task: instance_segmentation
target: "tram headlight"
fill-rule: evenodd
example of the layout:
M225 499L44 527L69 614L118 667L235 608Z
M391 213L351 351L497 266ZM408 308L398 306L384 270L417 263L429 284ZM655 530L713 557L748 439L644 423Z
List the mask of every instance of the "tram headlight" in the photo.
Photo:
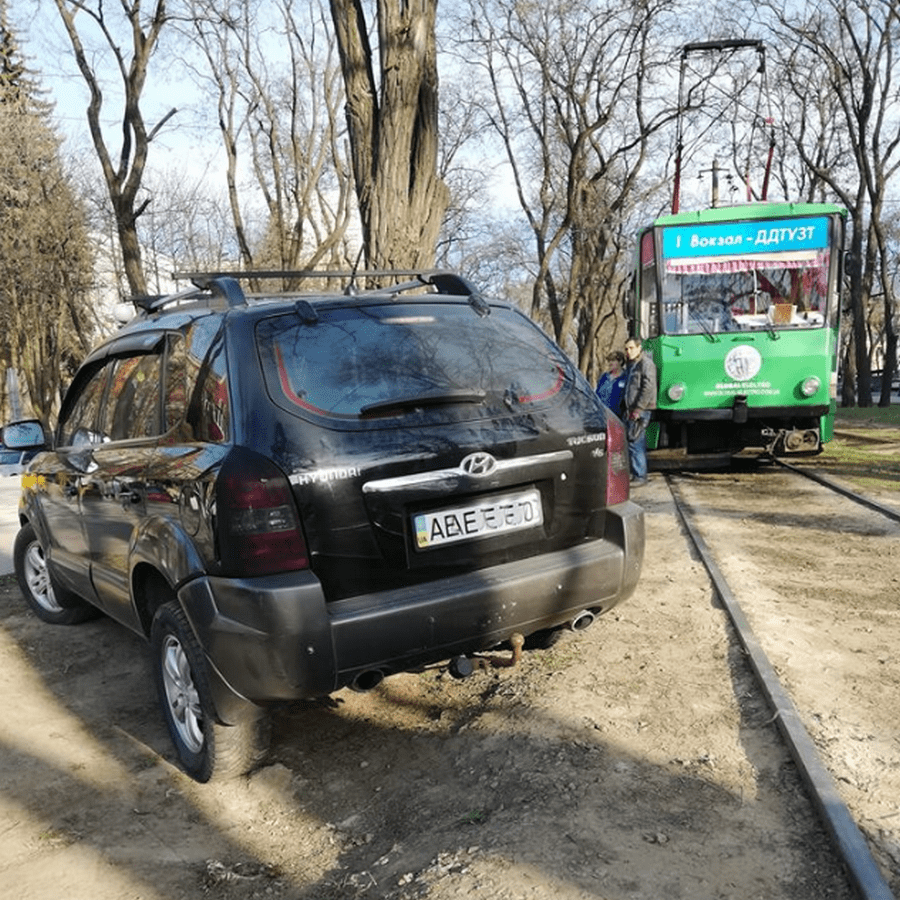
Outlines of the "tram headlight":
M683 398L686 388L683 383L674 383L668 387L666 393L669 400L673 402L678 402Z
M821 382L819 378L815 376L812 376L805 379L801 384L800 388L801 392L804 397L812 397L820 390Z

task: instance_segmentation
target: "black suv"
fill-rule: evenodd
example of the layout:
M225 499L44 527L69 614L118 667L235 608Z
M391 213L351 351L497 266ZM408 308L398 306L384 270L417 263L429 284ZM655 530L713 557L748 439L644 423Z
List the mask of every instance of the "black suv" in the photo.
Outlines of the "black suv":
M386 287L326 292L245 294L237 276L193 276L196 287L167 297L142 299L136 317L86 359L67 392L49 448L37 422L17 423L3 430L7 446L45 445L25 475L14 557L20 586L35 613L46 622L72 624L100 611L149 638L160 700L181 764L197 781L250 764L264 708L278 702L325 696L343 687L372 688L386 675L448 662L457 675L471 669L469 655L535 638L567 626L579 629L632 593L641 569L644 544L643 511L629 500L628 452L623 429L564 353L515 307L483 298L466 280L451 272L422 272Z

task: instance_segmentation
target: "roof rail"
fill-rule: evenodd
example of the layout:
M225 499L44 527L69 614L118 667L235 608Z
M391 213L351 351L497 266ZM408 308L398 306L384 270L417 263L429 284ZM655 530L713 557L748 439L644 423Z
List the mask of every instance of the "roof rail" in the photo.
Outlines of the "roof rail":
M359 280L373 280L379 278L411 278L415 280L379 288L369 289L364 293L400 292L424 285L433 285L440 293L466 295L477 293L477 289L462 276L450 270L436 269L388 269L360 270L301 269L297 270L243 270L198 272L172 272L174 280L190 280L196 285L207 284L213 280L223 279L240 280L261 280L272 279L295 280L318 278L341 278L352 284Z
M271 279L294 280L317 278L339 278L348 281L344 293L356 296L395 295L426 286L433 286L439 294L465 297L477 314L482 317L490 314L490 306L476 286L461 275L450 270L439 269L328 270L303 269L299 270L245 270L202 272L172 272L174 280L191 280L193 287L177 293L160 297L134 298L135 304L148 313L182 300L191 300L202 297L204 293L221 298L231 307L245 305L248 300L238 280L262 280ZM401 278L413 279L358 291L355 285L358 278L370 281L380 278Z

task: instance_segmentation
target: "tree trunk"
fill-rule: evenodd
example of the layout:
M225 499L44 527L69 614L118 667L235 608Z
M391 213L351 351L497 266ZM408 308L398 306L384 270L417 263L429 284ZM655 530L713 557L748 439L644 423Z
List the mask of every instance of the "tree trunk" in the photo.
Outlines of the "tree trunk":
M92 7L88 2L54 1L72 46L76 62L91 96L87 111L88 124L114 212L128 290L135 295L145 294L147 289L137 231L137 222L147 203L137 206L137 196L141 186L150 143L155 134L175 111L171 111L149 133L143 119L140 104L149 62L168 17L165 0L156 0L149 15L143 18L140 0L121 1L121 9L132 38L132 57L128 57L110 25L102 0ZM101 121L103 94L100 77L94 67L94 53L83 42L76 17L80 13L94 23L115 60L124 92L124 110L122 116L122 143L115 165L105 139Z
M840 404L845 407L856 407L856 368L855 339L852 334L844 353L841 366L842 376Z
M436 0L423 0L414 4L402 4L392 0L377 0L379 79L375 78L373 51L369 42L362 0L330 0L345 81L347 118L366 262L369 267L390 269L427 268L434 264L438 236L450 193L437 172L438 130L438 82L435 31Z
M897 370L896 366L898 341L897 335L891 326L890 320L886 320L886 324L881 389L878 405L884 407L891 405L892 384Z
M850 296L851 326L853 337L854 366L856 377L854 381L856 403L861 407L868 407L872 405L871 390L870 362L868 347L867 312L871 290L872 279L869 273L869 261L862 258L864 254L862 239L856 240L856 233L862 231L863 225L857 216L853 215L854 221L853 227L854 235L852 242L851 258L854 262L850 279ZM864 253L868 257L868 249Z

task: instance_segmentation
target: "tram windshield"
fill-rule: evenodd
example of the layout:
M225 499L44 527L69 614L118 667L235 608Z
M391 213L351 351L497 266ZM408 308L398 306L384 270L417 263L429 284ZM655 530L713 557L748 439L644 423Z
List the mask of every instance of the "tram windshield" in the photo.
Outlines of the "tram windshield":
M662 228L662 328L668 334L716 333L745 330L822 327L829 317L828 303L831 260L829 249L829 218L813 218L671 226Z

